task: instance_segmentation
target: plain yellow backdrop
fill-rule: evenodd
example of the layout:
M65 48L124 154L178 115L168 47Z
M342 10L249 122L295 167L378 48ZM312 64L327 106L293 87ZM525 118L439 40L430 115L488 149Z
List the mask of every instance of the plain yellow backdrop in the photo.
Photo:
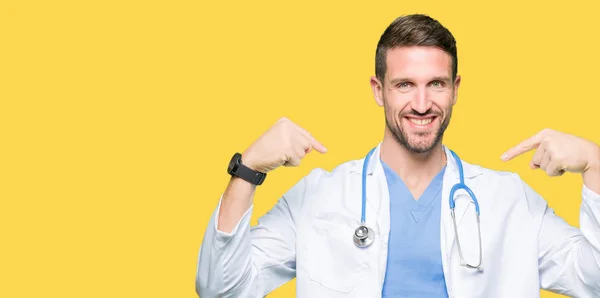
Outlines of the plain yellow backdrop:
M517 172L531 185L571 224L578 226L581 185L580 175L570 174L555 179L527 168L532 151L505 164L498 159L505 150L546 127L576 134L600 143L598 112L600 69L598 34L600 9L596 1L559 3L516 1L387 1L381 2L269 1L1 1L0 7L0 297L196 297L194 286L197 254L207 222L229 178L225 169L233 153L244 149L283 115L307 129L329 149L328 154L310 153L298 168L280 168L270 173L265 184L258 189L252 223L275 203L278 197L314 167L330 169L347 160L361 157L383 137L383 111L375 105L368 79L374 72L375 45L384 28L397 16L414 12L431 14L449 28L458 40L459 72L463 78L450 127L444 141L466 161L497 169ZM295 284L292 280L269 297L294 297ZM544 292L542 297L559 297Z

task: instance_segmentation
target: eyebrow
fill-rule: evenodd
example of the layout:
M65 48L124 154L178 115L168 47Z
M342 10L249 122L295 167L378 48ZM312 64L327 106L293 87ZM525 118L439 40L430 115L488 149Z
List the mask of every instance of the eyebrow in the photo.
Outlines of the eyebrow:
M401 77L397 78L395 78L391 80L390 79L390 84L393 85L397 83L406 81L410 81L410 79Z
M450 77L446 76L439 76L435 77L431 80L435 81L437 80L442 81L447 83L451 83L451 81L452 81Z
M447 76L436 76L431 79L431 81L441 81L445 82L449 84L451 83L451 78ZM399 77L391 80L390 83L392 85L399 83L399 82L412 81L410 78L400 77Z

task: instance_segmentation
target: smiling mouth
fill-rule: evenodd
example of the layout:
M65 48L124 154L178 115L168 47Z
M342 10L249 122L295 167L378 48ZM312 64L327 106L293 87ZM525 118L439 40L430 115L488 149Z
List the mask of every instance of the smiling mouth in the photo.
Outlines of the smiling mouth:
M408 118L408 120L413 124L422 126L427 125L431 123L435 117L431 117L429 118L424 119Z

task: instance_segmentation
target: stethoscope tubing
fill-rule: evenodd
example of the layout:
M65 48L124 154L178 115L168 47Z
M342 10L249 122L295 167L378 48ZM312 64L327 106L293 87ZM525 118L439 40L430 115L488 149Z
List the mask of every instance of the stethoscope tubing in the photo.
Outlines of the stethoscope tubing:
M452 187L449 196L449 201L450 209L457 240L458 249L461 260L461 265L476 269L481 269L482 259L482 249L480 223L480 210L477 198L473 192L465 183L462 162L458 156L454 151L449 150L456 162L458 168L460 181ZM454 194L458 189L462 189L467 192L475 206L476 210L476 216L478 228L479 244L479 263L476 265L470 265L464 260L455 219L454 209L455 205ZM370 150L366 156L363 163L362 178L362 197L361 220L360 225L355 231L353 238L354 242L358 247L363 248L370 246L374 238L374 233L372 229L366 226L366 205L367 173L369 162L373 152L378 148L376 147ZM366 234L364 230L368 231Z

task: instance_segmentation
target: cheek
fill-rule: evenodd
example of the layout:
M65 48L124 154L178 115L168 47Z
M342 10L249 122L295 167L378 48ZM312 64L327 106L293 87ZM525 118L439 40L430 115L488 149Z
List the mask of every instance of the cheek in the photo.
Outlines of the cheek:
M386 104L385 109L385 116L388 122L393 123L400 125L401 125L401 121L400 116L403 112L402 109L392 106Z
M427 94L431 100L438 101L446 101L451 102L453 97L453 93L452 90L448 89L443 89L439 90L429 90L428 94Z
M439 92L432 93L430 96L430 100L434 101L433 102L433 106L437 109L442 111L446 113L451 109L453 100L453 94L448 92L438 91Z
M387 108L391 110L394 110L398 112L407 109L407 107L410 107L410 102L415 99L414 93L400 93L395 91L391 91L386 94L384 98L384 103Z

